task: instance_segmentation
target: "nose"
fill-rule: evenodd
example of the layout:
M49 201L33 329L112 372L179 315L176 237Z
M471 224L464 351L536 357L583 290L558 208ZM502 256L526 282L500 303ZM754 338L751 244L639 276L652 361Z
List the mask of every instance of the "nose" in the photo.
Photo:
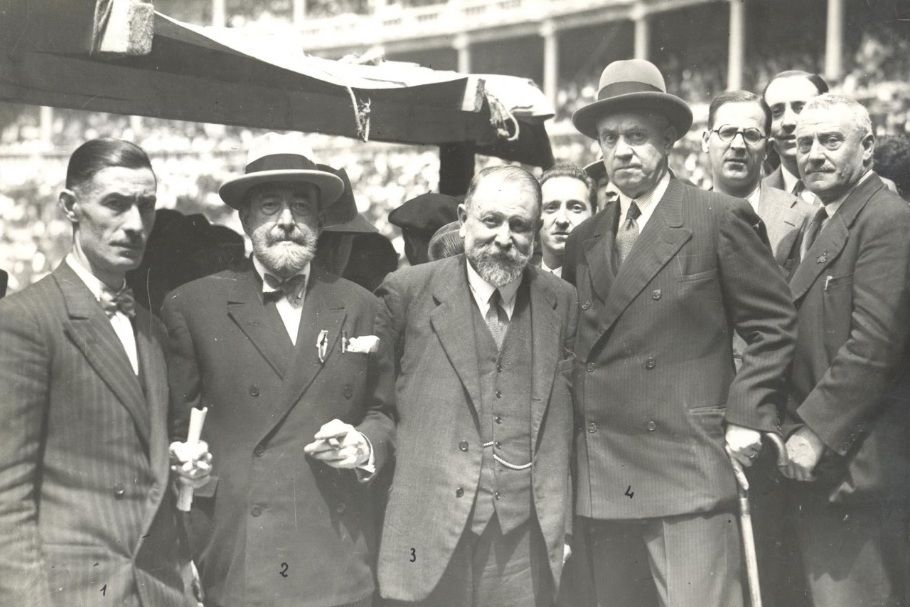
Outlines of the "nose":
M632 148L627 142L624 137L619 137L615 146L614 151L615 156L622 158L627 158L631 157L632 153Z
M495 235L495 243L501 248L505 249L511 247L511 230L508 222L503 221L497 229Z
M125 214L122 226L123 231L131 235L140 234L144 233L144 225L142 213L137 205L131 205Z
M289 227L295 225L295 220L292 211L288 205L284 205L276 217L275 223L279 225L285 227Z
M729 144L730 148L735 149L745 149L746 145L744 135L741 131L733 137Z
M825 162L825 151L823 147L820 143L817 138L814 138L807 155L808 159L814 164L819 164Z
M781 119L781 123L782 127L786 130L791 131L795 128L796 121L798 113L793 111L789 104L787 104L784 109L783 115Z
M569 225L568 215L564 207L560 207L556 212L554 216L554 224L561 227L565 227Z

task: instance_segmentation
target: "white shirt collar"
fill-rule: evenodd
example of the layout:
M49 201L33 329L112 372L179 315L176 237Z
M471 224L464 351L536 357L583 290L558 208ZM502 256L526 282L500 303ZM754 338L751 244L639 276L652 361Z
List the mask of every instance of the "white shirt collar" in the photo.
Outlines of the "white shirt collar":
M263 289L263 293L270 293L276 291L265 282L264 277L267 274L275 275L274 273L269 271L258 259L254 254L252 257L253 264L256 271L262 281ZM305 288L309 281L310 263L306 263L308 264L301 270L294 275L302 275L306 276L306 281L304 282Z
M669 171L666 171L655 187L650 191L634 199L630 198L620 191L619 198L621 210L620 225L625 222L632 201L635 201L641 213L636 222L641 233L657 205L657 204L663 197L669 185L670 178Z
M758 213L760 201L761 188L759 184L746 198L755 212Z
M541 269L547 272L555 275L561 278L562 269L562 265L558 268L550 268L542 258L541 260Z
M489 299L496 288L481 277L473 267L469 261L465 257L469 287L482 316L486 317L486 314L489 309ZM519 278L505 285L499 289L502 300L502 306L508 318L511 319L514 310L517 292L521 283L522 277Z
M96 300L100 300L103 289L109 289L104 283L79 261L74 252L72 251L66 255L65 261L69 267L73 270L90 291Z
M791 173L781 164L780 167L784 186L784 190L789 193L792 193L797 183L797 182L801 181L800 177Z

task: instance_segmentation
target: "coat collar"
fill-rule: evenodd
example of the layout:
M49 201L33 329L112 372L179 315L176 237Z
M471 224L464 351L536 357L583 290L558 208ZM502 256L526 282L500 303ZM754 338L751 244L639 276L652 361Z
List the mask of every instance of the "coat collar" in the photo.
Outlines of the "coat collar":
M838 256L846 244L849 234L849 229L869 200L884 188L884 184L876 174L872 174L850 192L835 214L829 219L810 248L806 252L805 257L796 268L790 280L790 289L795 302L803 298L818 277Z
M138 434L146 449L150 447L150 413L140 380L133 371L122 345L103 310L86 285L66 263L61 263L53 273L53 278L61 292L68 317L64 324L65 333L77 348L83 353L90 365L128 411L133 419ZM147 313L142 309L143 316L137 316L134 326L140 326L137 348L140 355L140 366L144 357L147 361L151 355L147 350L153 346L152 338L143 325L147 325ZM143 374L150 374L155 370L141 367ZM154 381L150 376L145 382Z

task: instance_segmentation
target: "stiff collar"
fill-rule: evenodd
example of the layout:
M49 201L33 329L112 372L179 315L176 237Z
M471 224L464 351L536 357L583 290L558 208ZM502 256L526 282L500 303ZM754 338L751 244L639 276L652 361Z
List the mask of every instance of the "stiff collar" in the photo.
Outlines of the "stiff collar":
M791 173L781 163L780 168L785 192L793 193L795 187L797 183L801 181L800 177Z
M278 278L275 274L267 270L263 264L258 259L255 255L252 255L252 260L254 268L259 277L262 284L262 293L271 293L277 290L272 288L271 288L264 279L265 274L269 274L274 275ZM304 293L309 282L310 263L307 263L305 267L294 275L303 275L306 279L304 283Z
M497 288L481 277L478 272L474 269L469 260L465 257L468 281L471 292L483 316L485 316L489 308L489 300L491 295ZM508 318L511 319L514 310L517 292L521 282L522 276L498 289L502 300L502 306Z
M872 169L868 169L856 184L849 190L837 199L829 203L824 204L828 218L830 219L837 211L852 193L858 187L870 177L873 173Z
M643 229L652 214L658 203L664 195L670 183L670 177L668 169L652 190L634 199L627 196L620 190L619 197L621 212L620 225L624 222L632 201L635 201L641 213L636 221L639 227L639 230Z
M75 273L86 286L96 300L100 301L103 290L111 290L105 284L80 262L73 251L70 251L64 260L67 264ZM117 290L118 292L126 286L125 278L122 286Z

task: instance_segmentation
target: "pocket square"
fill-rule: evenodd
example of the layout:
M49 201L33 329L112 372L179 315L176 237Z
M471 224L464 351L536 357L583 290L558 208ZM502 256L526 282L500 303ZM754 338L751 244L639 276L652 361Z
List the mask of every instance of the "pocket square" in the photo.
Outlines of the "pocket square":
M350 353L366 353L364 354L374 353L378 351L380 341L379 337L371 335L366 336L354 337L347 339L345 352Z

